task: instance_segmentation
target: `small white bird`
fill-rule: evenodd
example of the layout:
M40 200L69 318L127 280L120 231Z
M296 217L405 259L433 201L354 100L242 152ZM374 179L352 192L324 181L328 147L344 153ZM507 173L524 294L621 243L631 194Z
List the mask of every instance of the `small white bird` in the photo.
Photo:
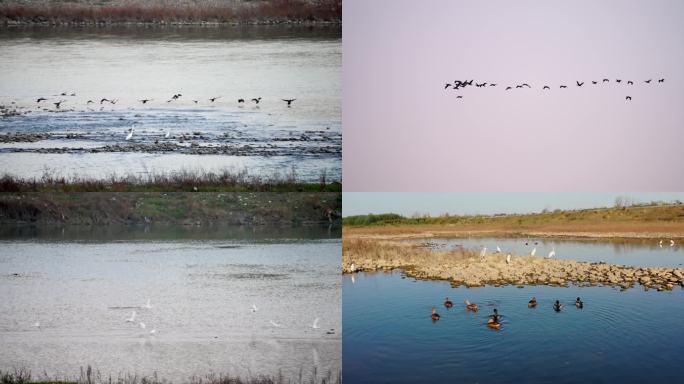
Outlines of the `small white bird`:
M32 325L37 328L40 328L41 327L40 322L36 321L38 322L36 322Z
M255 304L252 304L251 310L252 312L256 312L258 309Z
M509 264L510 264L511 260L511 255L509 252L506 257L506 263Z
M553 246L552 251L549 252L548 257L549 258L550 258L554 257L556 253L555 252L555 246L554 248Z
M496 250L497 248L497 253L502 253L502 251L498 245L497 244Z
M141 329L145 329L146 327L145 323L141 322L140 321L139 325Z
M670 247L673 247L675 245L675 241L671 239L670 242Z
M170 132L171 131L167 130L165 136L165 138L169 138L170 136Z
M133 322L135 321L136 313L137 312L133 311L131 317L127 319L126 318L126 322Z
M282 326L283 325L279 324L272 320L270 320L270 324L274 326L274 327L281 328Z
M125 140L130 140L132 137L134 130L135 129L131 128L130 131L126 137Z
M155 334L156 336L156 331L157 333L156 329L152 329L149 333L149 334L154 336Z
M318 324L320 319L319 318L315 318L313 322L312 327L313 329L317 329L320 328Z
M534 256L536 252L536 247L534 248L533 249L530 254L532 256Z
M355 273L356 271L356 267L354 263L352 262L350 266L350 271L351 273Z
M144 307L144 308L149 309L153 308L152 307L151 305L151 301L148 297L147 302Z

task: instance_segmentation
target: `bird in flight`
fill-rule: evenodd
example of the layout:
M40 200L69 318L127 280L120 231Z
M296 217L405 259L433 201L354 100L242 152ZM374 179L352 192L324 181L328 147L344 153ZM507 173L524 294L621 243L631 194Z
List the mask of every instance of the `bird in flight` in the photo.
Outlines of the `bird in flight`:
M648 84L652 81L652 80L653 79L648 79L650 80L643 81Z
M517 85L516 88L521 88L524 86L520 85Z
M53 103L57 109L60 109L60 106L63 101L61 101Z
M111 101L105 98L103 98L100 100L100 104L104 104L102 103L106 101L108 102L112 102Z
M659 83L662 83L666 80L663 78L658 80Z
M244 99L240 98L239 100L238 98L238 103L243 103L246 101Z
M619 83L623 80L620 79L616 79L616 82Z
M253 98L251 101L255 102L256 104L260 104L259 103L262 98L260 97L258 98Z
M213 97L209 99L212 103L216 101L214 100L216 100L222 96L217 96L219 97Z
M146 104L148 102L154 100L152 99L141 99L143 100L139 100L142 104Z
M91 100L88 100L86 104L89 105L87 104L95 103Z
M508 90L513 89L511 88L513 87L509 86L504 90Z
M602 81L603 82L609 82L609 79L604 78Z
M461 99L464 97L461 95L459 95L455 98Z
M632 100L632 97L630 96L626 96L626 100Z
M296 100L297 99L281 99L286 102L288 107L290 107L292 102Z
M39 102L47 100L46 98L42 97L39 98L35 101L38 103L41 103Z
M450 88L449 87L453 84L449 83L446 83L444 89Z
M493 83L488 85L491 87L493 87L497 85L496 83Z
M531 86L529 84L525 83L523 83L522 86L528 86L526 87L531 88Z
M563 88L567 88L567 86L565 85L560 85L561 90Z
M633 81L627 81L628 86L629 85L633 85Z
M592 84L595 84L593 85L597 84L597 81L592 81Z
M546 85L542 88L545 89L550 89L550 87Z
M583 82L580 83L579 81L576 81L577 86L580 87L585 83Z

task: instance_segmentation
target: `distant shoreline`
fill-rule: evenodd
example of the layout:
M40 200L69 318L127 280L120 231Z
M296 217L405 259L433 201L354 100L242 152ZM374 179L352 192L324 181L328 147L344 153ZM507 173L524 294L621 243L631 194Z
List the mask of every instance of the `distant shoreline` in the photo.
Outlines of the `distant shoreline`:
M255 25L273 25L286 24L311 26L341 24L342 16L342 0L325 0L316 2L301 0L275 1L245 1L224 5L211 4L201 5L179 1L174 4L168 4L156 2L131 2L121 3L114 1L104 2L99 5L78 2L70 3L56 3L37 1L16 1L0 4L0 26L30 26L34 25L55 26L91 26L134 25L146 26L153 25L222 26Z

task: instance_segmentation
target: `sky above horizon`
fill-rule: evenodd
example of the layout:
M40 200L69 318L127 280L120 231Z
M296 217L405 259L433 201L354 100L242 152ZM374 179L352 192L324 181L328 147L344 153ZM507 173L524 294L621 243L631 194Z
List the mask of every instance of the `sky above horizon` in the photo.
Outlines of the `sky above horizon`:
M562 3L537 0L503 1L415 0L350 0L344 2L343 51L344 191L612 191L616 190L657 191L684 190L684 178L680 177L684 157L684 44L684 0L582 0ZM458 79L499 84L491 87L444 90L444 84ZM525 81L533 88L514 88ZM541 90L548 83L551 90Z
M432 217L446 213L459 215L480 214L511 213L524 213L539 212L545 209L581 209L614 206L616 197L627 197L636 202L644 203L654 201L664 201L673 202L677 200L684 201L684 192L660 193L630 193L626 192L604 193L557 193L535 192L515 192L511 193L497 192L361 192L343 192L343 217L365 214L396 213L406 216L429 213Z

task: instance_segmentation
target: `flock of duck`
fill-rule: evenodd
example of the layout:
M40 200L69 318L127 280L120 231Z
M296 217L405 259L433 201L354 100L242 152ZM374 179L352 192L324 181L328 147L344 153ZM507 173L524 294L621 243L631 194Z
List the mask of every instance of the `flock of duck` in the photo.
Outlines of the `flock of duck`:
M59 99L52 102L56 109L61 109L62 104L66 102L62 97L76 97L76 92L63 92L60 94L55 96ZM120 99L108 98L103 97L99 101L99 105L109 104L114 106ZM171 103L179 100L184 96L180 93L174 93L165 103ZM207 99L206 101L213 104L223 97L221 96L214 96ZM155 100L150 98L138 99L137 101L144 105L145 105ZM38 104L44 102L50 102L51 100L45 97L39 97L34 101ZM248 101L258 106L262 99L262 97L255 97ZM287 104L287 107L291 107L292 103L297 99L292 98L290 99L280 99ZM237 105L244 105L247 101L243 98L237 98ZM98 101L90 99L86 103L87 106L98 103ZM192 99L191 101L195 104L199 104L201 100L199 99Z
M492 314L488 316L487 325L490 328L497 329L497 330L501 328L501 323L502 315L499 314L497 309L495 307ZM464 302L467 311L477 312L479 308L477 304L469 302L466 298ZM561 304L559 300L555 300L552 307L555 312L561 312L565 306ZM441 315L437 313L436 307L432 308L431 318L433 322L439 321L441 319ZM538 304L536 297L532 297L527 304L528 308L536 308ZM454 304L447 296L443 304L447 310L453 308ZM576 297L575 304L576 308L583 310L584 304L580 297Z
M489 87L495 87L499 84L486 82L480 83L476 83L472 80L456 80L452 83L449 82L444 84L444 90L452 89L457 90L468 87L473 85L478 88ZM506 86L505 91L508 91L513 89L534 88L527 83ZM576 87L582 87L585 83L585 81L576 81ZM604 77L600 83L601 84L609 83L610 79ZM567 89L568 85L564 84L560 84L558 89ZM642 82L649 85L655 79L649 79ZM548 85L545 85L540 89L545 90L549 90L552 88ZM665 78L659 78L656 83L665 83ZM600 81L592 80L591 85L598 85ZM619 84L623 82L623 79L615 79L615 83ZM633 81L629 80L625 82L628 85L634 85ZM627 95L624 100L632 100L631 96ZM462 99L463 95L457 95L456 99Z

